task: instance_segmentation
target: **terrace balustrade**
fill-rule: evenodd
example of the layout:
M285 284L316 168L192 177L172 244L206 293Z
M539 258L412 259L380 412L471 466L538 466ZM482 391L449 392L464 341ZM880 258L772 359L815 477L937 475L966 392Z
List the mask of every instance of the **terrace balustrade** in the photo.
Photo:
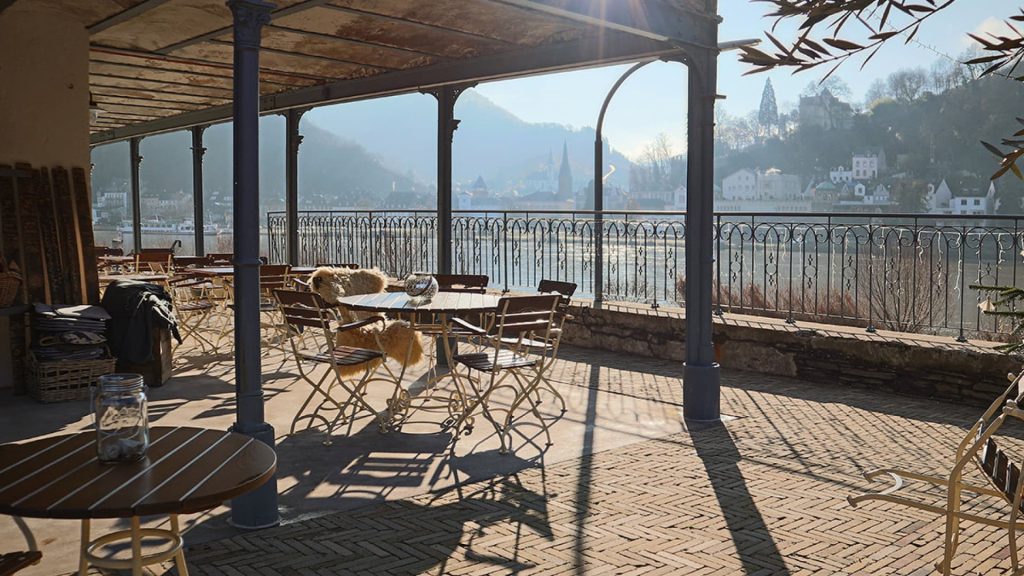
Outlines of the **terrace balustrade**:
M982 314L978 305L986 296L969 286L1018 284L1024 275L1024 219L1018 217L891 214L757 213L715 213L713 303L716 314L743 313L862 326L868 330L885 329L946 335L958 338L1004 338L1014 328L1010 322ZM494 288L529 291L543 278L578 283L580 296L661 305L683 305L685 297L686 212L603 212L604 286L595 287L595 212L455 211L452 223L452 268L455 273L487 274ZM435 211L304 211L298 213L298 265L323 261L352 261L399 276L415 270L438 270L437 220ZM288 258L284 212L267 213L269 261L284 261Z

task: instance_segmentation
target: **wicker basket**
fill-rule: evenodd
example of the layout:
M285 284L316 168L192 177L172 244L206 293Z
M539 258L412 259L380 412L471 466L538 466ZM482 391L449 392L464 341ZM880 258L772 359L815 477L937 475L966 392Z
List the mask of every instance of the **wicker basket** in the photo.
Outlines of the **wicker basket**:
M33 352L29 351L27 381L29 394L38 401L46 403L64 401L89 399L91 389L96 383L99 377L114 372L116 359L112 358L82 360L39 361Z
M21 276L17 271L13 271L0 258L0 308L11 306L16 301L21 283Z

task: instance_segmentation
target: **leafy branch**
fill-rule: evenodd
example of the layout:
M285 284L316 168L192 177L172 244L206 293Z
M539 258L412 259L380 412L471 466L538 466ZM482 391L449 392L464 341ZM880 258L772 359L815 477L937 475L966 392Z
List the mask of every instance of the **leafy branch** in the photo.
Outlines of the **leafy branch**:
M784 43L769 31L765 34L778 51L766 52L751 46L741 47L740 61L755 66L745 74L759 73L780 68L791 68L795 74L826 64L832 65L821 81L827 79L844 63L857 55L866 54L860 68L865 66L890 39L903 35L905 44L913 41L922 24L936 14L953 4L956 0L760 0L753 0L770 4L775 8L767 16L775 19L772 31L782 22L789 19L800 20L797 37L790 43ZM988 54L966 61L965 65L988 64L982 75L997 75L1024 82L1024 74L1018 76L1018 68L1024 58L1024 37L1012 22L1024 22L1024 8L1004 22L1011 33L1007 35L991 33L985 37L969 34ZM981 143L999 158L1000 166L991 179L997 179L1010 170L1019 178L1024 179L1024 173L1017 164L1024 156L1024 128L1007 138L1003 138L999 146L985 142ZM866 38L859 41L851 40L850 28L857 27ZM897 25L892 23L898 19L904 20Z
M1016 305L1024 300L1024 289L1012 286L998 286L970 285L970 288L989 294L994 293L998 294L995 299L988 298L980 303L979 307L984 314L999 317L1011 318L1016 324L1010 335L1014 342L999 345L994 349L1009 354L1024 355L1024 310L1017 310Z

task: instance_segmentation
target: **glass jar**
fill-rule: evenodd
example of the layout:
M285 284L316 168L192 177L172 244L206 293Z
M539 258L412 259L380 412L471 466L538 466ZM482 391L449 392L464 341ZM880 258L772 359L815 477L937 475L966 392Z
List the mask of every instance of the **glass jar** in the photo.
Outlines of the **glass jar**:
M406 294L419 301L425 302L430 300L438 293L439 287L436 279L433 275L422 272L412 272L405 278L405 290Z
M145 455L149 445L147 402L143 378L140 374L122 373L101 376L95 390L93 400L98 460L103 463L132 462L142 459Z

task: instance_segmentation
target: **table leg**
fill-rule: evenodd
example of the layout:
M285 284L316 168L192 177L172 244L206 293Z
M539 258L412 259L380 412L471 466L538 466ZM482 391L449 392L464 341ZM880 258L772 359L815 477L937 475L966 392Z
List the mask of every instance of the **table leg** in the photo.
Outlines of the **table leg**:
M81 540L80 551L79 576L87 576L88 568L88 563L86 554L86 550L90 543L90 519L83 519L81 522Z
M137 516L132 516L131 522L132 572L132 576L143 576L143 571L141 542L142 538L140 528L140 518Z
M182 547L175 555L175 562L178 572L178 576L189 576L187 565L185 559L184 550ZM180 536L179 518L177 514L170 515L171 530L174 535Z

